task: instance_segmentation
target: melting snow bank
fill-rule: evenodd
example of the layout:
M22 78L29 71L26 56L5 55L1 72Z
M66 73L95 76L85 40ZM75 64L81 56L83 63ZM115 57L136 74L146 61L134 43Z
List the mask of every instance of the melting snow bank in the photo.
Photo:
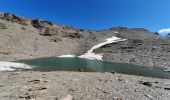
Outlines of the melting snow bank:
M91 49L87 51L88 52L83 55L78 56L81 58L90 59L99 60L103 60L102 57L103 59L103 54L97 54L93 53L94 50L99 48L105 45L110 44L116 42L124 41L127 39L123 39L113 36L110 38L106 39L106 42L101 43L92 47Z
M65 57L75 57L75 55L62 55L57 57L62 57L60 58Z
M166 70L162 70L165 72L170 72L170 68L168 71L168 69Z
M113 36L110 38L106 39L106 42L101 43L92 47L91 49L87 51L88 52L83 55L78 56L80 58L88 59L97 60L103 60L102 57L103 59L103 54L97 54L93 53L94 50L99 48L105 45L110 44L116 42L124 41L127 39L123 39ZM57 56L62 58L63 57L77 57L75 55L71 55L70 54L66 55Z
M18 69L32 69L32 67L23 63L7 62L0 61L0 71L14 71Z

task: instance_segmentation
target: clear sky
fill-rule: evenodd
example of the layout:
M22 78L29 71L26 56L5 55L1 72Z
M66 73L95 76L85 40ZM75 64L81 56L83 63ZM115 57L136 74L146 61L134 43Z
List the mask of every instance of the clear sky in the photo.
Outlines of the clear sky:
M46 20L52 21L56 23L73 26L78 28L95 30L100 29L107 29L113 27L120 26L131 27L129 28L138 27L145 28L150 30L151 31L157 31L161 29L165 29L170 27L170 0L0 0L0 12L7 12L30 18L40 18Z

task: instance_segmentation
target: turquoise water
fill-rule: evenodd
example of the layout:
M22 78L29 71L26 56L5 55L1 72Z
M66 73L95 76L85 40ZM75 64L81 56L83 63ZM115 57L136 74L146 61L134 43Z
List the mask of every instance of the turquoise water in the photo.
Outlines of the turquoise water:
M108 62L95 60L91 60L78 58L62 58L54 57L50 57L48 58L42 58L27 60L18 61L16 62L20 62L33 66L33 70L38 71L77 71L94 72L114 72L126 74L130 74L144 76L151 77L166 78L170 78L170 72L165 72L161 70L155 68L140 66L127 64L117 63Z

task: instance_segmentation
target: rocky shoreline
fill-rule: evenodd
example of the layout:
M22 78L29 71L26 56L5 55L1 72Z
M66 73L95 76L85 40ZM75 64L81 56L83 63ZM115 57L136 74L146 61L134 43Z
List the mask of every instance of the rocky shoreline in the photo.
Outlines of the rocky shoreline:
M56 72L58 71L50 72L42 72L22 71L18 71L14 72L0 72L0 99L3 100L26 100L24 99L33 100L169 100L170 96L170 80L168 79L150 78L138 76L120 74L116 73L98 73L76 72Z

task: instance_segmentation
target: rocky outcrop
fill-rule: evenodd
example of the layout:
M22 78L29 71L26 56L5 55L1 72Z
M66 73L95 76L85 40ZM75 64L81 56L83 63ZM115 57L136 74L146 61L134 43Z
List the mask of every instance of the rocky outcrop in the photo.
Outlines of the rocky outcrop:
M40 35L45 36L51 36L58 35L59 32L53 28L47 27L49 28L46 28L43 30L40 31L44 31L40 33Z
M36 20L32 20L31 23L34 27L40 29L45 27L49 27L54 25L54 23L48 21L44 21L39 19L34 19Z
M1 13L0 15L0 19L12 22L18 23L23 25L27 25L31 20L32 19L28 19L21 17L17 16L13 14L7 13Z

